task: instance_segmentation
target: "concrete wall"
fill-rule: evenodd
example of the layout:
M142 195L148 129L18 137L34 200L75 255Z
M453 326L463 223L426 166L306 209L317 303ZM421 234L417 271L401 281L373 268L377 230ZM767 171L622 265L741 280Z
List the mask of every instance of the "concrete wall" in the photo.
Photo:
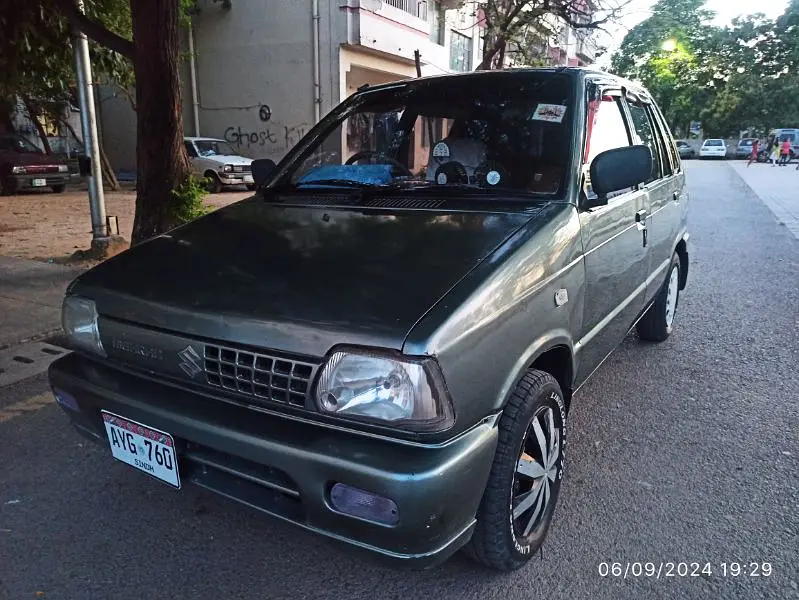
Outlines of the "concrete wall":
M98 86L96 109L98 117L98 127L102 145L114 170L125 179L130 179L135 174L136 166L136 114L133 110L130 101L126 95L113 86Z
M199 94L201 135L227 139L245 156L279 159L314 123L312 27L312 4L310 0L234 1L229 11L209 0L200 0L200 15L195 20L196 59ZM322 114L338 102L338 46L346 21L336 1L320 0L320 58ZM187 78L184 97L190 125L190 94Z

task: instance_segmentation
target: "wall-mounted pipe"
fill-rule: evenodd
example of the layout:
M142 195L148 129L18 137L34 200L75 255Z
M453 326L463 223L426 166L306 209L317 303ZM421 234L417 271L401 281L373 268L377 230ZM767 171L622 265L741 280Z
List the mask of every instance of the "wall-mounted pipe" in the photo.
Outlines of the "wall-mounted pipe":
M313 91L314 119L315 123L319 121L321 116L321 87L320 64L320 17L319 0L312 0L313 51Z
M190 24L188 28L188 41L190 68L191 100L192 103L193 129L195 137L200 135L199 102L197 80L197 70L195 54L195 47L193 26Z

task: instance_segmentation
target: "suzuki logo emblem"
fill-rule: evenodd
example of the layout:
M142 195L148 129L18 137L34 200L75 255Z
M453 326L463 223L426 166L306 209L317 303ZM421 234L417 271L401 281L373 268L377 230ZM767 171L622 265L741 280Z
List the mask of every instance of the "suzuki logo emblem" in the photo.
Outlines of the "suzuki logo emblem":
M178 366L183 370L183 372L191 378L193 378L203 370L201 364L201 358L192 346L188 346L177 354L181 361Z

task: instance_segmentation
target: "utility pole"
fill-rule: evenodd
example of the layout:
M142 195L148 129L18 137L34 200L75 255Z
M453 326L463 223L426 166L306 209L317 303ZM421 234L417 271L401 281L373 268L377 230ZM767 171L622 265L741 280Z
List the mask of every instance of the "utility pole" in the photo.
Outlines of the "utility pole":
M79 95L81 126L86 156L89 158L91 171L88 177L88 185L92 226L92 248L105 249L109 243L109 236L107 230L98 133L94 99L92 74L87 37L81 32L75 31L73 35ZM84 12L84 5L83 0L77 0L78 9Z

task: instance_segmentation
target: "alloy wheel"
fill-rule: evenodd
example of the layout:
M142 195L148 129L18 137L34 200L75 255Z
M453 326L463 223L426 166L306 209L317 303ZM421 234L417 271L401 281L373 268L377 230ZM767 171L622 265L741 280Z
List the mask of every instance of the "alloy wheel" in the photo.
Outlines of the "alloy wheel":
M679 275L678 268L676 267L672 269L668 284L666 301L665 318L667 327L671 327L675 317L677 300L679 292Z
M557 488L560 482L559 466L561 454L560 431L555 424L556 415L553 408L544 405L534 415L524 439L514 478L511 506L514 532L519 539L526 542L537 537L542 526L546 524L548 515L554 507Z

